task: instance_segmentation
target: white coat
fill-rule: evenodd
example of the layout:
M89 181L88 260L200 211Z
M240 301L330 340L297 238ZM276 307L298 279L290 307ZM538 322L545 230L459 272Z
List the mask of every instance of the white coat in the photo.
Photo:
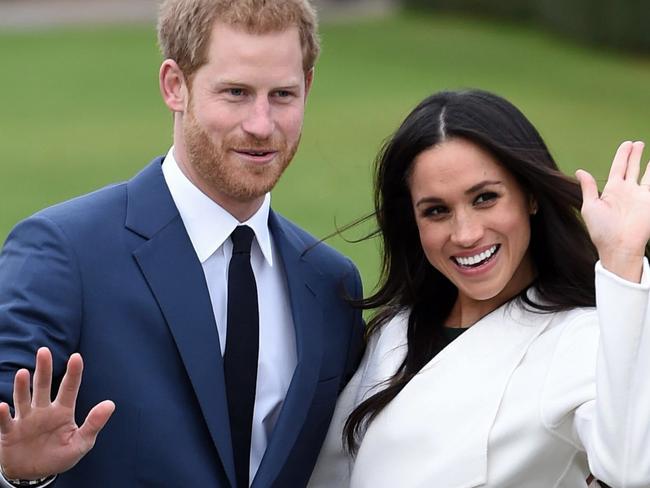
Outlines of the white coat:
M585 487L589 472L615 488L650 487L650 271L645 260L641 284L630 283L596 265L597 308L545 314L531 311L514 301L485 316L431 360L367 428L355 460L342 449L342 426L350 412L363 400L382 387L377 385L393 375L406 353L407 312L398 315L371 337L362 364L340 397L329 432L308 487L313 488L463 488L568 488Z

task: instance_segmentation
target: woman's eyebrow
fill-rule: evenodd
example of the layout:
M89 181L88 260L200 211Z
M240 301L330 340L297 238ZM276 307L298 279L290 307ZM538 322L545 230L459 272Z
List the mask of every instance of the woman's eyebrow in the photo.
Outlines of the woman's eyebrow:
M479 191L487 186L494 185L502 185L503 183L498 180L484 180L474 185L468 189L463 193L466 195L470 195ZM439 204L444 203L444 199L436 196L428 196L420 199L416 202L415 207L419 206L423 204Z
M486 186L493 185L498 185L502 184L502 182L497 180L484 180L474 185L464 192L467 196L469 194L475 193L480 190Z

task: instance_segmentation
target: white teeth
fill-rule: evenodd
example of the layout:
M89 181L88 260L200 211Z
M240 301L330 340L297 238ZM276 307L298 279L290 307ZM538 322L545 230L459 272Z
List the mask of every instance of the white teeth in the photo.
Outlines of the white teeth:
M491 248L476 255L467 257L452 257L456 262L462 266L472 266L482 262L488 259L494 254L497 249L497 245L493 245Z

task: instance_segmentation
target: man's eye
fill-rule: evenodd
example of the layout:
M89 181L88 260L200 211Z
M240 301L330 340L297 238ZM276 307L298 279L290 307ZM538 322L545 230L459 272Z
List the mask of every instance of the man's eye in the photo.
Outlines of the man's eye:
M227 91L228 94L234 97L239 97L243 95L244 95L244 90L240 88L229 88Z
M495 201L498 196L496 193L492 192L488 192L478 195L474 202L476 204L483 204L485 203Z
M287 90L279 90L274 93L274 97L279 100L286 101L293 98L294 96L294 92Z

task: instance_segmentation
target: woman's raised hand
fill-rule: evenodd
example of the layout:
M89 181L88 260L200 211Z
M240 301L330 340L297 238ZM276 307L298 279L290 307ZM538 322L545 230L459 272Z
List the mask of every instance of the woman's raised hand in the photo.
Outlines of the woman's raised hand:
M13 392L15 412L13 419L6 403L0 403L0 464L6 476L13 479L37 479L64 472L76 464L93 446L99 432L107 422L115 409L115 405L110 401L101 402L91 410L82 426L78 427L75 422L74 411L82 375L83 364L80 354L73 354L68 361L66 372L62 380L56 399L51 402L52 368L52 357L48 348L40 348L36 356L36 364L33 382L33 396L30 392L30 376L28 370L22 369L16 373Z
M597 249L602 265L610 271L630 281L639 282L642 269L642 262L646 244L650 238L650 173L647 167L640 181L641 159L644 146L643 142L634 142L626 141L620 145L613 160L607 182L600 196L596 182L592 175L583 170L578 170L576 174L581 186L583 198L582 214L591 238Z

